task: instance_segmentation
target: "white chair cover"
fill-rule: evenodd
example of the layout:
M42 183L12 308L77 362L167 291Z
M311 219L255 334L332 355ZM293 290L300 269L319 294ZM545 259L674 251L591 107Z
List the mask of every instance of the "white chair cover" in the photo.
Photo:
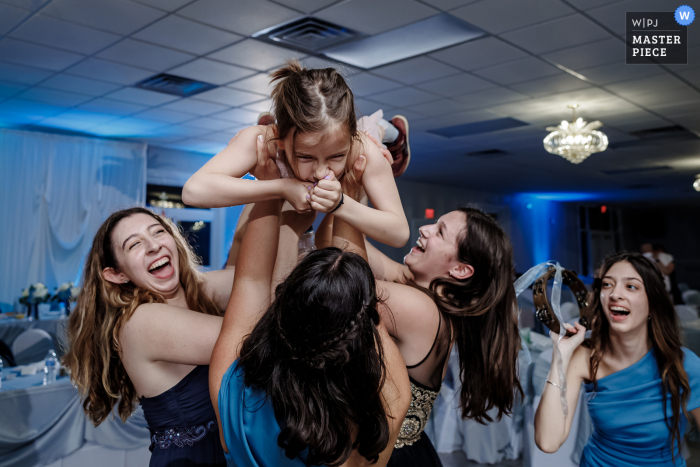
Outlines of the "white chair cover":
M681 323L692 322L698 320L698 314L697 310L690 306L686 305L676 305L675 308L678 317Z
M48 350L54 347L53 339L49 333L41 329L29 329L18 336L14 341L11 349L16 361L17 365L24 365L42 360L48 352Z
M687 305L700 305L700 293L696 290L687 290L684 292L682 292L682 297L684 301Z

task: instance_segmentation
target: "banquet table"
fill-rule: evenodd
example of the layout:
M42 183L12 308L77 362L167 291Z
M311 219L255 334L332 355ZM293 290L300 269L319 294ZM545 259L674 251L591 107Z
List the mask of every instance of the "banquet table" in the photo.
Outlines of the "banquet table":
M150 458L149 445L149 432L140 406L124 424L119 418L111 417L95 428L86 417L77 390L71 385L69 377L61 377L53 384L43 385L43 370L32 375L20 376L21 367L4 369L0 400L0 467L28 467L39 466L62 467L78 467L88 465L99 465L105 467L147 466ZM43 364L39 362L25 367L41 368Z
M13 318L0 320L0 341L2 341L10 347L14 341L20 334L29 329L40 329L49 333L54 340L55 351L59 357L63 355L67 346L66 328L68 323L68 318L38 320L22 319L16 319Z

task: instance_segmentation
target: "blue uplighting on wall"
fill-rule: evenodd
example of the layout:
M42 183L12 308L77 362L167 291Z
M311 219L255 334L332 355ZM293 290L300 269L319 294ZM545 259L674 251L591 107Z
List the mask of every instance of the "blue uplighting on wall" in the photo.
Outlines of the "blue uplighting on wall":
M532 264L527 267L550 260L551 252L551 242L556 240L550 237L551 230L550 225L554 218L556 201L542 198L539 194L521 194L515 196L511 205L511 211L515 221L519 227L526 248L529 252Z
M600 195L589 193L563 192L548 192L544 193L523 193L519 196L528 196L540 200L544 200L564 202L585 201L597 199Z

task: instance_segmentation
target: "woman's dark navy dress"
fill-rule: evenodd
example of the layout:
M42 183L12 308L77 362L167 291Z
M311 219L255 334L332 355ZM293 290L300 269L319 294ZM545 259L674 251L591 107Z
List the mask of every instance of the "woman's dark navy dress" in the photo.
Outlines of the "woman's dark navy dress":
M150 467L226 467L226 460L221 446L215 414L210 398L208 380L209 366L198 366L173 387L158 396L139 399L151 434L151 456Z

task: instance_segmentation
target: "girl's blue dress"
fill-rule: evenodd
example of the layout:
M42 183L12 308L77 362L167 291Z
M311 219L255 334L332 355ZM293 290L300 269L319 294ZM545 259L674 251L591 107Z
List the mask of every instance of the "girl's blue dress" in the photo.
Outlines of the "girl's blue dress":
M288 459L277 443L277 438L281 430L272 406L265 393L258 389L244 386L243 381L244 377L242 369L235 360L223 377L218 397L219 412L228 453L225 454L228 465L238 467L302 467L306 465L301 458Z
M670 432L664 418L661 380L653 348L639 361L629 367L598 380L598 392L593 392L593 383L585 384L588 402L588 409L592 419L594 430L583 451L579 467L668 467L682 467L687 464L680 454L678 446L674 442L675 464L671 455ZM690 350L683 348L685 356L683 364L689 379L691 391L687 404L687 412L700 407L700 359ZM681 415L681 434L685 431L688 419ZM667 399L667 415L670 419L672 415L670 395Z

